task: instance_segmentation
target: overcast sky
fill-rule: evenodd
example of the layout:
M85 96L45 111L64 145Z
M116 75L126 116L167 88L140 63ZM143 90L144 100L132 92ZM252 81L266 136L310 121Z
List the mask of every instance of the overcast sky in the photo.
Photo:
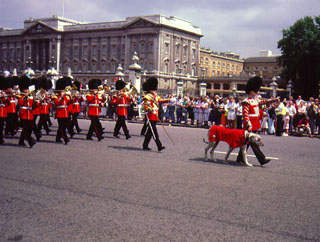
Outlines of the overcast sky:
M62 16L63 10L63 1L64 1L64 17L80 21L96 22L117 21L125 20L126 16L138 16L156 14L162 14L168 16L176 16L191 21L193 25L200 27L203 35L200 45L219 52L226 51L231 51L239 53L242 58L250 57L259 55L259 50L272 50L273 54L279 54L277 47L277 43L282 37L282 30L294 24L295 21L305 16L320 16L320 0L183 0L160 0L156 1L148 0L49 0L0 0L0 27L17 28L23 28L23 21L31 17L34 18L49 17L55 14Z

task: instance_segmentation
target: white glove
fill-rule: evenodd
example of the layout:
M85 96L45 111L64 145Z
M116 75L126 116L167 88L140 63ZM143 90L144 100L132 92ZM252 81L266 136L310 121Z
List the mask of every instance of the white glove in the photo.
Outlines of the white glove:
M157 114L157 111L156 110L158 109L154 108L153 109L152 113L155 114Z

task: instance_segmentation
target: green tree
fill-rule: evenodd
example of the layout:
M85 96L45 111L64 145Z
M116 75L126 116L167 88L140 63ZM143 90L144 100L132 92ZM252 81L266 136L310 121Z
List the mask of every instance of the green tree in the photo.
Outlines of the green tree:
M282 77L287 80L291 79L294 87L293 91L294 95L301 95L305 98L312 97L318 97L319 93L320 71L320 16L314 18L309 16L307 16L296 21L289 29L285 29L282 31L283 35L282 39L278 41L278 48L280 48L282 54L278 60L283 69Z

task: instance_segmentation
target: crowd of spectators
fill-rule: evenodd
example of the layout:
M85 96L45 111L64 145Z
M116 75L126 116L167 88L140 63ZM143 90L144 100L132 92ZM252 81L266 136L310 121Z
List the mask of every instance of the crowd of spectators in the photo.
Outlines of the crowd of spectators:
M171 95L166 95L161 98L169 98L171 102L160 105L159 116L160 120L165 123L192 125L204 127L208 127L212 125L222 125L231 128L242 129L242 107L241 103L244 97L227 97L222 98L218 95L201 97L187 95L183 96ZM308 134L311 138L315 134L320 134L320 108L319 99L310 98L307 102L299 96L295 101L292 97L282 99L280 103L274 103L269 105L265 105L260 108L261 133L280 136ZM142 97L138 95L134 99L128 108L128 120L144 119L144 113L142 105ZM110 119L116 119L116 113L115 108L111 103L111 96L106 101L106 106L101 108L101 116ZM85 116L87 107L84 101L81 106L83 115Z

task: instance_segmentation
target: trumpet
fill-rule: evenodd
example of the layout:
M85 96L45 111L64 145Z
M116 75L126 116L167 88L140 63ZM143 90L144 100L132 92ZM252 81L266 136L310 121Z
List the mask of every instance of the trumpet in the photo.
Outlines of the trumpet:
M129 95L130 96L136 95L139 94L139 93L135 86L131 85L130 88L130 89L127 87L126 87L123 89L125 94Z

